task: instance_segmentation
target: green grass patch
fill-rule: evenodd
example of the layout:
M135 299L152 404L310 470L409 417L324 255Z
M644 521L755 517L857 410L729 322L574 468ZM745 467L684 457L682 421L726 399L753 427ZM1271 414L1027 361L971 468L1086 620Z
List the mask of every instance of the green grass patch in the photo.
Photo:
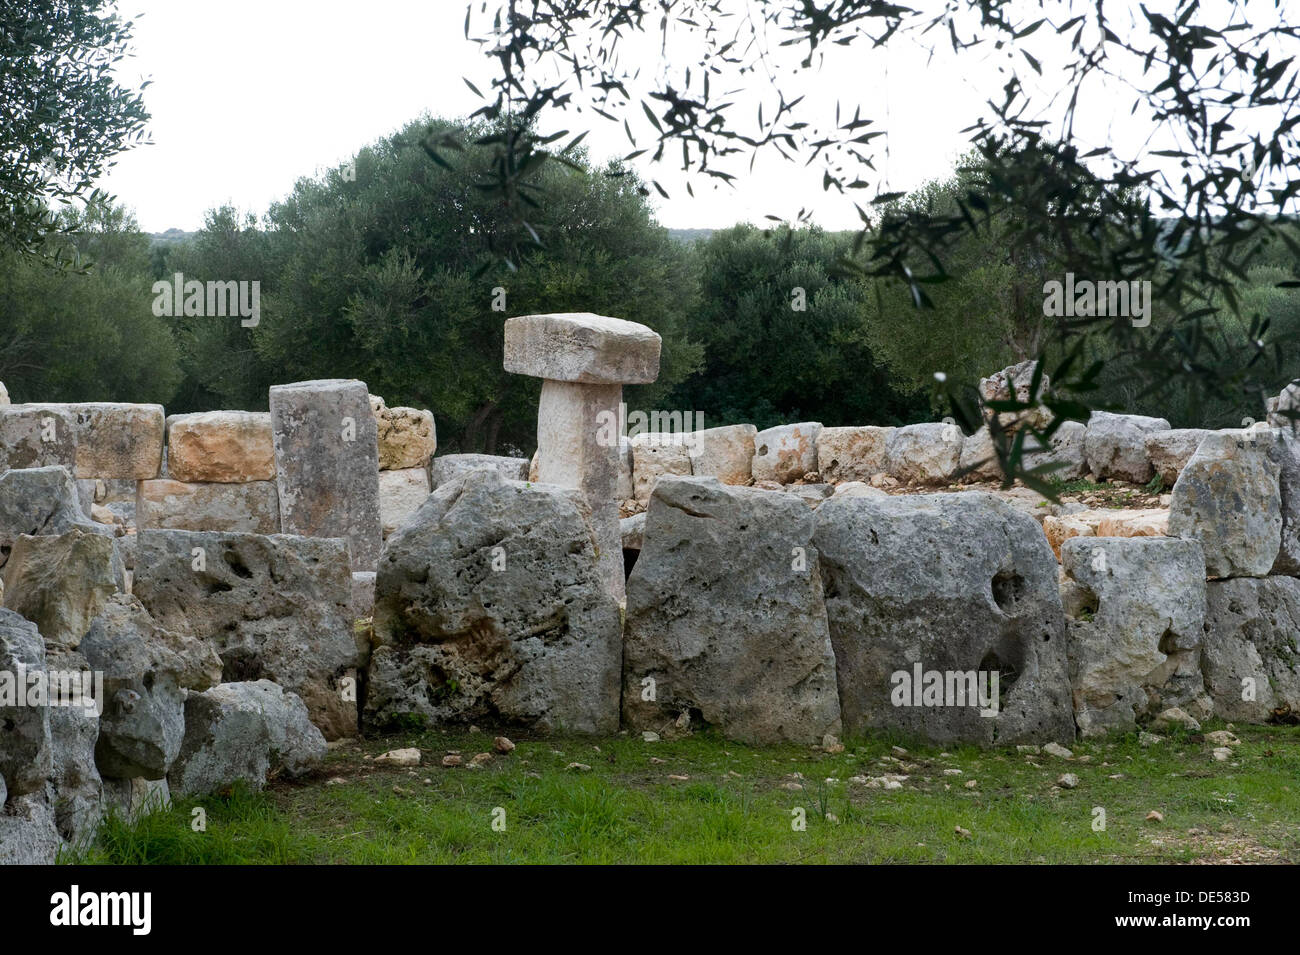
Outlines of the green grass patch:
M1146 749L1133 737L1076 743L1071 761L1001 749L912 745L896 756L887 737L847 741L845 752L832 755L810 747L750 748L707 734L649 744L630 734L602 740L571 738L515 739L518 748L478 769L441 767L441 758L451 749L469 757L493 749L490 734L423 732L365 741L333 750L320 774L301 782L276 781L267 791L183 801L134 825L108 821L95 844L68 861L111 864L298 863L1088 863L1158 863L1208 861L1300 862L1300 728L1242 727L1233 730L1242 740L1230 762L1215 762L1203 737L1183 734ZM421 749L424 765L414 769L386 767L366 758L411 744ZM850 778L907 775L900 790L873 789ZM1055 786L1066 771L1079 777L1076 789ZM192 828L196 806L206 814L206 832ZM1163 823L1146 820L1152 809L1164 815Z

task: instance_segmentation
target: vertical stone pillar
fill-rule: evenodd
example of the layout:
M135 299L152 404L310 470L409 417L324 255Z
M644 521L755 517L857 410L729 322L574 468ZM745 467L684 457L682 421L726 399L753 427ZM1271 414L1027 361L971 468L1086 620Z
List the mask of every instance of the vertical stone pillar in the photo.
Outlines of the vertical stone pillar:
M619 475L620 408L623 384L654 382L658 373L661 339L653 330L639 324L588 313L561 313L510 318L505 325L505 371L544 378L538 417L537 481L580 489L590 507L601 578L609 592L622 603L626 599L616 491Z
M348 540L352 571L375 571L382 543L379 501L377 429L366 384L356 380L319 380L272 386L269 393L281 527L284 533Z

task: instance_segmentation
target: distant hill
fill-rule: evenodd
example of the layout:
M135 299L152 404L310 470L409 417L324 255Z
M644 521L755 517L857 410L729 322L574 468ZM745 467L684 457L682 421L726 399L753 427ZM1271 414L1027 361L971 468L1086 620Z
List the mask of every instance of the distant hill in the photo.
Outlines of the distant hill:
M674 240L684 244L692 242L699 239L707 239L717 230L705 228L673 229L675 228L668 229L670 237Z
M161 233L149 233L150 238L155 242L170 243L181 242L197 234L197 232L189 232L175 228L171 228Z

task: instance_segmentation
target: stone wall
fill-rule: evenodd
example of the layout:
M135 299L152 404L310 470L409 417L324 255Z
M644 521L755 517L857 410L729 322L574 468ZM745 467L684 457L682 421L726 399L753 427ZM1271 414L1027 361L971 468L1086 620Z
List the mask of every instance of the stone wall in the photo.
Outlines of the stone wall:
M658 352L639 327L591 316L542 316L512 333L518 369L546 379L553 395L539 410L539 463L477 454L437 456L432 413L388 406L358 381L308 381L272 388L269 414L223 411L169 417L156 404L35 404L0 406L0 672L88 673L104 683L95 709L0 704L0 835L0 861L39 860L90 833L108 806L132 813L178 793L209 793L240 779L260 786L271 772L308 773L330 739L399 726L473 723L542 732L684 734L705 727L742 742L834 745L835 736L879 731L982 745L1067 743L1078 735L1198 726L1201 720L1294 720L1300 712L1300 444L1284 424L1229 431L1170 430L1165 420L1099 413L1033 453L1156 505L1136 509L999 487L987 429L966 436L951 423L827 428L806 422L759 431L748 424L612 440L596 419L618 403L619 381L653 380ZM1018 375L1011 369L987 381L991 401ZM1174 485L1168 495L1140 487L1157 474Z

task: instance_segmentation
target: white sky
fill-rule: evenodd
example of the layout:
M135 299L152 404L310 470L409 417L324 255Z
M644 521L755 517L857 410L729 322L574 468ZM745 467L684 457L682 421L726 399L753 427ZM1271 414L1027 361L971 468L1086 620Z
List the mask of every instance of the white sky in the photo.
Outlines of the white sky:
M461 80L467 75L486 91L493 66L463 34L466 5L458 0L184 0L120 0L122 15L137 13L134 58L121 64L122 82L154 81L145 92L153 143L125 153L101 184L135 212L144 231L199 228L206 210L225 203L259 214L289 192L295 179L346 160L358 148L392 132L423 112L449 117L465 116L481 103ZM817 71L792 78L784 88L809 94L831 119L838 90L851 116L854 101L888 133L889 159L878 157L882 190L903 190L948 173L967 142L961 131L980 112L984 99L998 96L1002 83L992 56L927 59L928 53L908 40L883 52L855 46ZM668 164L637 166L644 176L661 180L674 198L653 198L661 224L673 227L722 227L738 221L761 222L768 213L791 218L804 206L827 228L850 228L858 222L850 200L821 190L821 169L782 162L774 154L732 188L716 188L694 179L696 198L689 197ZM1108 134L1144 135L1126 99L1115 96L1083 119L1098 139ZM593 160L623 154L631 149L620 128L598 120L586 141ZM564 124L580 132L584 116L570 115Z

